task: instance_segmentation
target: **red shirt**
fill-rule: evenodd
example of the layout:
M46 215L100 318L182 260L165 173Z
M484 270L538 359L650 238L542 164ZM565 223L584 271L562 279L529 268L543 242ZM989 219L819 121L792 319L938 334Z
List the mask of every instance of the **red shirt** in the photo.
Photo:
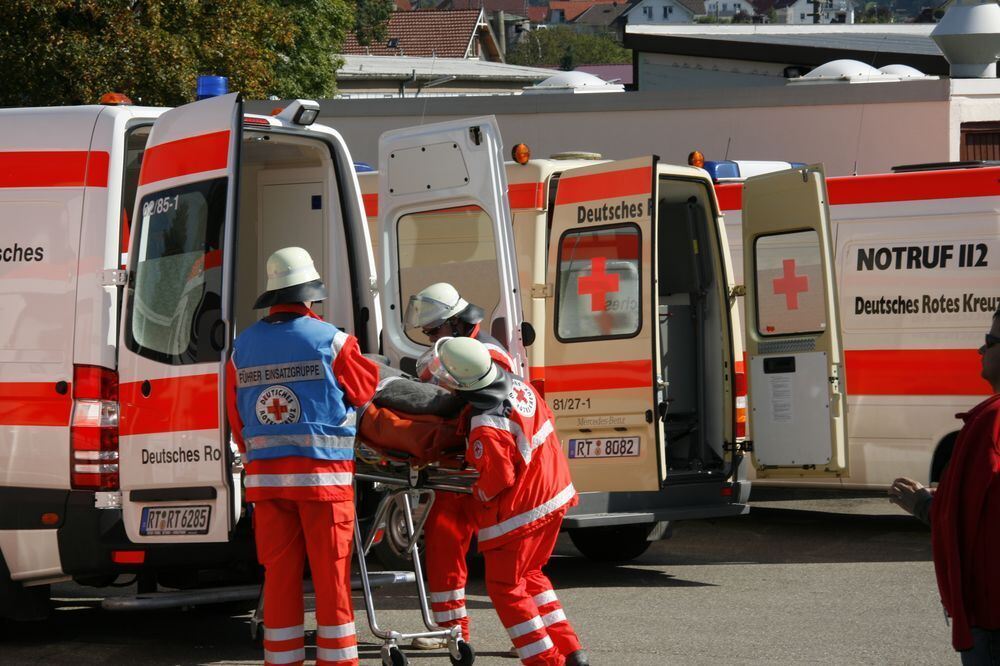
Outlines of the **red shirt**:
M965 422L955 442L953 452L931 504L931 518L933 557L942 604L952 619L952 643L956 650L970 649L973 645L970 627L992 630L1000 629L1000 393L983 401L967 413L959 415Z

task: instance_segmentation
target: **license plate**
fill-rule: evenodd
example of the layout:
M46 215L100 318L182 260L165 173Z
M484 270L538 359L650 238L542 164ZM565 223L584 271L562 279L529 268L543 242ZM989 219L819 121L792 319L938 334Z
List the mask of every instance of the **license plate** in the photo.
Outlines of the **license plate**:
M569 439L568 458L595 458L634 457L639 456L640 446L640 437L619 437L617 438L580 439Z
M191 506L143 507L141 517L140 534L144 536L192 535L208 534L211 511L211 505L193 505Z

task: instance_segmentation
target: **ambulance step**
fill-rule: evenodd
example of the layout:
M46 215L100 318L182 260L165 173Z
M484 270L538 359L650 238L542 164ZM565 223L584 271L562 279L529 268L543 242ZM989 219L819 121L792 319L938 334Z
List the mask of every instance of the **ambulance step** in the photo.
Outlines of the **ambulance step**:
M101 603L101 608L106 611L158 610L190 606L243 601L256 601L260 593L260 585L235 586L164 592L157 592L127 596L104 598ZM415 583L414 573L410 571L379 571L369 573L369 579L372 589L392 585ZM352 579L352 590L362 590L360 577L354 575ZM312 581L306 581L303 587L306 594L313 593Z

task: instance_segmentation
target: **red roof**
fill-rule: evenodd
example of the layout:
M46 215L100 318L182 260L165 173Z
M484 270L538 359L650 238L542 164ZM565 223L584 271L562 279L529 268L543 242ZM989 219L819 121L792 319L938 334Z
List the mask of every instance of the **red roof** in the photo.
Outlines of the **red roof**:
M606 4L613 4L616 0L549 0L549 11L559 10L563 10L563 20L568 22L573 20L585 11L595 5Z
M437 5L439 8L446 7L453 9L483 9L488 12L502 11L515 14L522 16L527 16L530 9L530 5L528 0L447 0Z
M429 56L462 58L466 56L470 42L476 33L481 10L477 9L460 10L421 10L393 12L388 23L385 40L380 43L363 46L359 44L354 33L347 35L341 53L351 55L382 55Z
M405 11L409 11L413 9L411 2L408 0L395 0L395 5L397 10Z
M549 11L547 7L539 6L530 6L527 11L527 18L533 23L542 23L546 21Z

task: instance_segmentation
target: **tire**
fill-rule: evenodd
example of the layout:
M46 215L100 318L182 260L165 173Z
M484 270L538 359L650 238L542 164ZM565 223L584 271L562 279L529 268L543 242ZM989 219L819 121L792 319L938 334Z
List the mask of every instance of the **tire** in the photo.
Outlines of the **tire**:
M405 543L405 518L400 506L394 503L388 510L383 528L384 532L381 541L373 546L372 551L379 562L389 570L413 570L412 560ZM422 506L414 509L414 522L418 523L424 509ZM418 541L418 548L423 551L423 535Z
M456 643L460 656L458 660L449 654L449 658L453 666L471 666L475 662L476 656L475 651L470 644L466 643L464 640L460 640Z
M382 661L384 666L408 666L408 660L405 654L396 646L389 647L388 655L383 654Z
M646 539L653 526L652 524L632 524L627 525L572 529L568 531L572 543L584 556L593 561L604 563L617 563L630 561L642 555L652 543Z
M50 602L50 585L27 587L11 579L9 570L1 553L0 555L0 619L7 619L17 621L41 621L47 619L51 613Z

